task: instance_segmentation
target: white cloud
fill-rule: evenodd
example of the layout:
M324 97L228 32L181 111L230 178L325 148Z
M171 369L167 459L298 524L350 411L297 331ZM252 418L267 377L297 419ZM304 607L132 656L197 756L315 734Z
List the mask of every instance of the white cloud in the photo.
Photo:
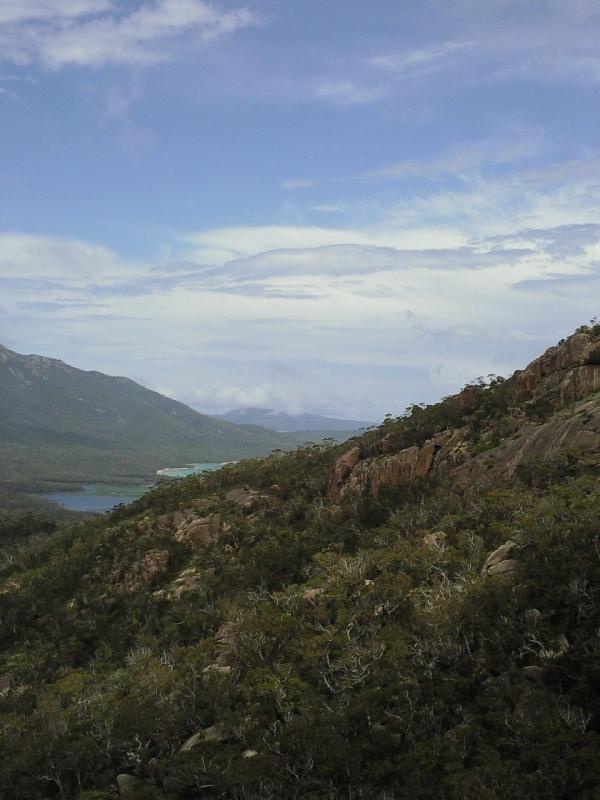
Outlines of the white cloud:
M439 248L460 246L467 241L460 233L441 226L427 228L417 225L408 230L402 230L397 227L380 229L376 228L365 229L341 228L312 226L273 225L265 226L215 228L187 235L181 239L186 247L184 257L188 260L203 264L222 264L233 260L268 252L286 250L300 250L342 245L357 245L381 247L389 246L406 249L434 246Z
M0 24L75 18L103 12L110 10L113 6L112 0L9 0L0 6Z
M96 244L73 240L16 233L0 233L0 278L20 280L56 281L66 279L72 285L77 285L94 280L100 282L107 278L111 280L124 280L140 273L141 267L125 263L113 251Z
M167 59L171 54L170 45L185 36L198 43L204 43L257 23L257 15L244 8L222 10L215 4L206 0L157 0L146 2L131 12L121 3L111 3L92 0L47 0L41 3L23 0L11 12L0 11L0 58L19 64L39 63L46 67L56 69L69 65L74 66L99 67L109 64L153 64Z
M369 65L385 72L403 77L418 74L427 74L446 67L449 59L464 50L475 46L478 42L470 41L457 42L450 41L418 49L405 50L401 52L374 57L369 60Z

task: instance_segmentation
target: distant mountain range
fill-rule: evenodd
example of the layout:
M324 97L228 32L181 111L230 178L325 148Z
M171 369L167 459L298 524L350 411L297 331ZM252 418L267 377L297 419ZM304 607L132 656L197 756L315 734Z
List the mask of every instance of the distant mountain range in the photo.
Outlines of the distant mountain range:
M331 434L341 432L357 432L362 428L373 426L373 422L361 420L351 420L304 413L295 415L266 408L247 407L230 411L217 418L238 424L258 425L271 430L281 432L299 432L316 431Z
M240 425L199 413L183 404L143 387L130 379L77 369L58 360L32 355L21 355L0 345L0 482L63 481L90 481L147 478L161 467L197 462L220 462L267 454L274 449L290 449L309 439L320 438L298 432L284 434L250 424Z

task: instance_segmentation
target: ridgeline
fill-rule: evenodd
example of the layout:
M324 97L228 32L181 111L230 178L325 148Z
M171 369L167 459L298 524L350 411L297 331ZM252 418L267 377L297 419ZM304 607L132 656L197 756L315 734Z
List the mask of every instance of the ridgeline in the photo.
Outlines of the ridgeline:
M153 477L158 468L196 462L220 462L267 454L275 449L289 450L306 441L325 438L326 434L299 432L284 434L252 425L238 425L199 413L181 403L149 390L129 379L76 369L58 360L32 355L21 355L0 346L0 482L9 485L47 481L61 482L132 481Z
M460 394L392 419L341 446L315 445L226 467L205 478L190 478L158 489L109 516L6 543L0 578L0 796L22 800L131 798L273 800L281 798L411 800L598 798L600 733L600 326L586 326L512 377L466 387Z

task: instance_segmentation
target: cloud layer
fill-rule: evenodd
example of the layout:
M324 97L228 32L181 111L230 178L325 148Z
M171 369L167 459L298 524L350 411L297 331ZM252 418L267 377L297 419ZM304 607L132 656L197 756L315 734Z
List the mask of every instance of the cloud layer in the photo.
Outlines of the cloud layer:
M258 16L245 8L220 9L216 4L202 0L156 0L144 3L133 11L127 3L102 0L19 0L0 8L0 58L21 65L38 63L50 69L58 69L66 66L99 67L112 64L147 65L163 61L171 55L174 42L181 46L183 37L196 46L211 41L258 22Z

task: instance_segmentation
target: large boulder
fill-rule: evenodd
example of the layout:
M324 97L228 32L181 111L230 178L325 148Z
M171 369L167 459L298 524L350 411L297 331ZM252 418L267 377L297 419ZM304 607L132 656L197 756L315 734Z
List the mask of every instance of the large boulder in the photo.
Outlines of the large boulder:
M219 537L221 530L221 519L219 514L211 514L205 517L192 517L184 521L177 529L175 533L175 541L187 543L195 547L202 547L216 541Z
M329 492L330 496L334 496L339 495L344 484L360 460L360 451L359 447L353 447L338 458L335 463L330 482Z
M224 499L238 506L245 512L250 512L255 510L263 505L269 505L271 498L247 487L238 487L228 491Z
M181 748L180 752L189 752L193 750L201 744L205 742L215 742L219 743L228 741L231 738L224 725L216 724L202 730L188 738Z
M516 542L509 540L494 551L488 555L481 572L482 576L487 577L503 576L512 578L517 576L521 565L519 561L514 558L519 546Z

